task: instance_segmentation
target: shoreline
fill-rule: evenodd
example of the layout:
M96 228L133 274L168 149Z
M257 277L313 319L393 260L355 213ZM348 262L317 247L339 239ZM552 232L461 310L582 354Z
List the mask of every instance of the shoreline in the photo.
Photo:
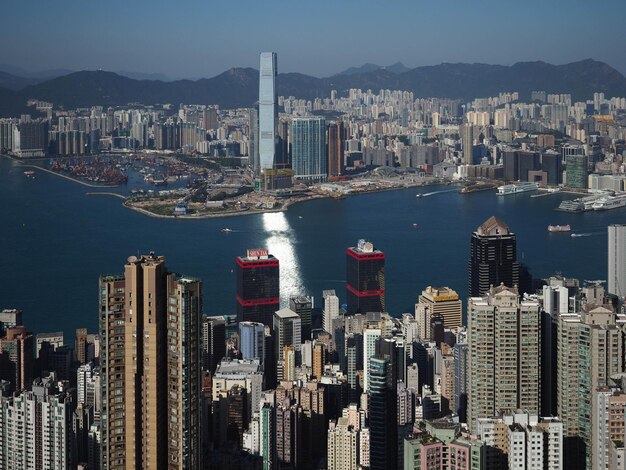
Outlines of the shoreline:
M30 163L27 163L23 160L18 159L9 155L3 154L0 157L4 157L17 163L20 167L25 168L32 168L40 170L45 172L91 188L102 188L106 189L115 188L119 187L121 185L99 185L86 182L73 177L56 172L41 166Z

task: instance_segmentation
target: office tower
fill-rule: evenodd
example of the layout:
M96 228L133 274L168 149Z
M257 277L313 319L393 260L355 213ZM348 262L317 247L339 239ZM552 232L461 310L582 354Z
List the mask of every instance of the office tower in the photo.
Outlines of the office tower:
M541 369L540 306L538 302L525 300L520 302L517 289L502 286L490 288L486 297L479 298L473 297L468 300L468 324L469 372L468 423L470 430L475 431L477 418L494 416L497 412L509 412L518 409L523 409L535 414L539 412L541 404Z
M284 360L283 355L283 348L288 345L295 345L296 354L299 354L301 346L301 319L295 312L287 308L275 312L273 322L276 344L277 360Z
M305 340L311 338L311 320L313 305L313 297L301 295L299 296L291 296L289 303L289 308L297 314L301 318L302 338Z
M42 379L37 379L33 382L32 391L21 391L10 396L0 398L0 420L3 424L0 433L0 468L7 470L40 469L70 469L76 462L72 461L72 409L71 396L64 392L60 392L53 376Z
M540 417L535 413L517 410L499 416L478 419L477 428L477 435L487 445L487 468L531 469L542 470L558 470L569 467L564 466L563 439L563 424L558 417Z
M239 325L239 348L242 360L258 360L262 365L265 358L265 327L263 324L254 322L241 322Z
M430 316L440 315L443 319L444 328L451 329L462 326L462 303L456 291L446 287L435 288L428 286L421 294L419 298L419 303L429 306Z
M302 439L303 412L302 407L288 398L286 398L275 410L275 446L279 468L297 468L307 462L302 454L303 450Z
M346 266L347 312L351 315L356 313L379 312L385 312L385 256L383 252L374 248L373 244L364 240L359 240L357 246L347 248Z
M259 149L260 171L274 168L276 147L276 128L278 115L277 108L276 78L277 74L277 55L273 52L265 52L260 54L259 97Z
M567 154L565 157L566 174L565 182L565 186L572 188L586 189L588 184L588 158L583 154L579 155L573 154Z
M370 469L375 470L383 470L397 467L397 426L396 422L397 414L397 398L393 370L394 366L392 357L384 354L378 354L370 359L368 368L369 374L368 390L369 400L370 457Z
M0 339L0 343L1 379L6 380L10 382L13 390L18 391L30 388L33 377L33 372L35 364L33 355L34 343L32 334L27 332L24 326L21 325L8 328L4 337Z
M313 377L318 380L321 380L324 374L324 368L326 361L326 347L323 343L317 342L313 349L312 374Z
M269 470L273 469L276 461L275 456L276 452L275 439L275 407L268 403L264 403L260 411L260 450L263 460L263 470Z
M576 465L586 463L589 468L595 459L593 443L598 439L592 426L597 414L597 393L599 389L610 385L609 378L623 371L623 334L620 327L622 320L613 311L611 306L590 302L582 305L576 312L560 314L558 322L557 355L557 412L564 425L566 463L572 468Z
M325 181L328 175L327 164L326 130L325 119L320 117L305 117L301 118L294 118L291 123L292 163L292 167L295 173L295 178L301 181L310 182L316 182Z
M219 363L226 355L226 321L222 316L213 317L202 315L202 364L203 370L214 373Z
M359 346L354 335L352 335L347 337L346 341L347 373L346 371L349 389L349 398L351 402L355 402L358 396L357 365L357 357L359 350Z
M323 299L324 303L323 312L323 329L327 332L333 334L333 320L339 318L339 299L336 295L334 290L323 290Z
M328 470L359 470L359 434L358 429L354 425L349 423L349 419L345 417L340 417L337 421L331 420L329 423L328 437L327 466Z
M547 173L547 184L550 186L556 186L562 183L563 172L562 165L562 160L561 155L556 152L549 151L542 154L541 159L541 170Z
M493 215L476 229L471 238L471 251L469 263L469 297L478 297L486 295L491 286L498 286L502 284L509 287L519 286L519 265L516 252L516 236L503 221Z
M279 307L279 261L265 249L248 249L246 257L236 257L237 285L237 322L248 321L258 322L271 327L273 326L273 314Z
M101 383L100 368L92 362L89 362L78 367L77 372L77 402L82 403L86 405L91 406L93 410L94 418L99 420L101 409Z
M22 325L22 311L17 309L4 309L0 311L0 337L5 336L7 329L10 328Z
M622 298L626 297L626 224L613 224L608 226L608 292Z
M328 159L328 176L331 177L341 176L344 172L344 151L346 136L346 131L343 122L333 122L328 125L328 147L327 151Z
M201 283L196 280L178 276L167 271L163 257L152 254L138 258L131 255L126 265L123 277L105 277L101 279L101 335L103 339L103 360L102 365L103 387L103 468L166 468L189 468L199 465L200 451L199 405L200 401L200 333Z

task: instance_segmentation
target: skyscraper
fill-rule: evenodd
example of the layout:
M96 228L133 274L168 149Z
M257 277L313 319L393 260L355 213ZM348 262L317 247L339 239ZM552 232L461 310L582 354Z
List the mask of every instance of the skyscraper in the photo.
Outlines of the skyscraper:
M276 79L277 73L277 55L273 52L263 52L260 56L259 95L259 149L260 171L273 168L275 161L276 143L277 107Z
M289 304L290 309L297 313L301 320L302 336L303 340L310 339L311 337L311 318L313 306L313 298L305 295L301 295L299 296L294 296L290 297Z
M344 173L344 150L346 135L345 127L344 127L343 122L331 122L328 127L328 148L327 152L328 158L328 164L327 168L329 177L339 176Z
M103 448L102 467L107 469L174 468L193 468L200 465L200 333L201 283L196 280L178 276L167 271L163 257L152 254L138 258L133 256L128 259L123 277L106 277L101 279L101 331L103 342L102 380L103 384Z
M468 300L468 348L469 352L468 415L468 423L470 430L475 431L477 418L490 417L502 412L513 412L517 409L523 409L535 414L539 413L541 402L541 371L540 306L538 302L524 300L520 302L517 289L501 285L490 289L486 297L479 298L473 297Z
M265 249L248 249L246 257L236 257L237 269L237 322L246 321L258 322L272 328L274 312L279 309L279 261Z
M299 353L301 346L301 319L296 313L289 309L285 308L275 312L273 321L274 331L276 338L276 351L278 360L283 360L283 347L290 345L294 345L297 352Z
M519 286L519 265L517 261L516 244L516 236L503 221L493 215L476 229L471 238L471 253L469 263L469 297L483 297L489 290L491 286L498 286L502 283L508 287Z
M335 290L324 290L323 293L324 306L323 309L323 329L327 332L333 334L333 324L332 326L333 320L339 317L339 299L336 295Z
M370 470L383 470L396 468L398 455L397 448L397 399L396 386L394 382L393 361L392 357L386 354L381 353L370 359L369 364L369 373L370 379L368 384L369 404L370 454Z
M447 287L434 288L429 285L422 293L419 298L419 303L428 305L431 318L440 314L444 321L444 327L450 329L462 326L462 303L457 293L453 290Z
M10 382L14 391L29 389L33 378L34 362L33 352L34 346L33 335L25 330L24 326L19 325L7 329L5 338L0 339L0 366L1 378Z
M348 314L375 312L385 312L385 256L383 252L374 248L373 244L360 239L356 247L351 247L346 250L347 268L346 281Z
M204 370L214 374L220 361L226 356L226 322L223 316L211 317L203 315L202 320L202 342L201 346L202 356L202 366Z
M608 292L623 298L626 297L626 224L614 224L608 226Z
M243 360L258 360L262 365L265 357L265 327L263 324L255 322L241 322L239 325L239 347L241 354Z
M291 143L292 141L292 167L295 173L295 178L303 181L312 182L317 182L326 180L328 173L327 166L326 127L324 118L318 117L304 117L302 118L294 118L292 121Z

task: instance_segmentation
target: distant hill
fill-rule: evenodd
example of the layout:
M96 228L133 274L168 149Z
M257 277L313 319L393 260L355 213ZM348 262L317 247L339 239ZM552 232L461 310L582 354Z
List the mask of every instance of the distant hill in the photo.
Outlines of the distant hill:
M15 91L23 88L29 85L38 83L37 80L14 75L8 72L0 71L0 87Z
M384 69L390 72L397 74L403 73L412 70L400 62L398 62L389 66L382 66L374 64L367 63L359 67L351 67L337 74L338 75L351 75L367 73L382 69Z
M481 64L444 64L416 68L400 72L402 64L381 68L356 70L351 74L341 73L324 79L296 73L278 74L277 85L279 95L310 99L329 95L332 89L342 93L351 88L370 89L376 92L381 89L398 89L412 91L416 97L446 97L466 100L496 95L500 92L518 91L523 99L528 99L532 90L543 90L549 93L571 93L574 100L591 99L593 92L604 92L607 97L626 96L626 77L605 63L589 59L569 64L556 66L543 62L523 62L508 66ZM258 71L251 68L234 68L214 77L197 80L178 80L167 82L159 80L138 80L103 71L88 71L76 72L19 89L0 84L0 116L17 115L25 111L26 99L35 98L52 102L67 109L96 105L107 106L123 106L132 101L145 104L182 103L218 104L225 108L253 106L258 98Z

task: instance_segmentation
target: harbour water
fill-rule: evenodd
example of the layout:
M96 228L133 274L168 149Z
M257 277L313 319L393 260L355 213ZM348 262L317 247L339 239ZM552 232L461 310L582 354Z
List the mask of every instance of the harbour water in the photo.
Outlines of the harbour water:
M341 301L345 301L345 249L365 237L386 253L386 309L394 315L413 310L419 292L428 285L446 285L458 291L464 299L467 291L467 267L471 232L492 214L502 218L518 236L518 258L529 266L534 277L547 277L556 271L582 279L607 279L607 224L626 223L626 207L610 211L575 214L553 211L563 199L572 198L564 193L531 199L532 191L499 198L493 190L461 195L451 185L365 194L338 200L318 200L295 205L286 212L204 220L167 220L148 217L122 207L120 198L85 194L98 191L37 170L34 178L27 178L17 163L0 157L0 308L22 308L26 327L33 332L64 330L67 342L73 341L74 328L85 326L95 332L98 327L98 275L121 272L127 256L154 251L165 256L169 269L203 279L205 314L232 314L235 310L235 258L248 248L267 247L280 260L282 301L292 294L309 293L320 303L323 289L336 289ZM573 233L585 236L571 237L569 233L547 233L548 224L571 225ZM234 230L228 234L220 230L225 227ZM423 192L425 197L415 198L417 192Z

